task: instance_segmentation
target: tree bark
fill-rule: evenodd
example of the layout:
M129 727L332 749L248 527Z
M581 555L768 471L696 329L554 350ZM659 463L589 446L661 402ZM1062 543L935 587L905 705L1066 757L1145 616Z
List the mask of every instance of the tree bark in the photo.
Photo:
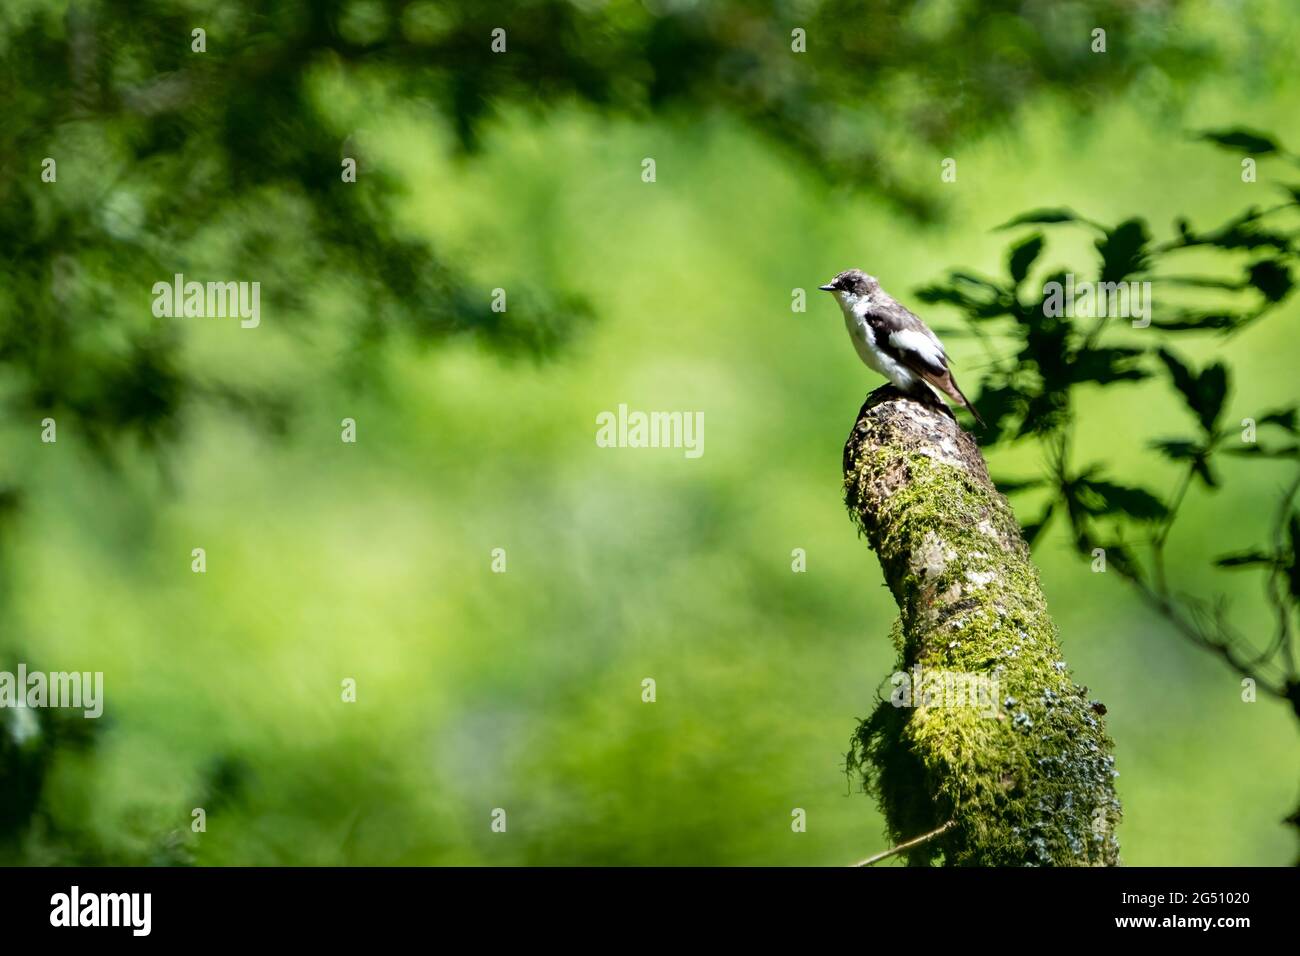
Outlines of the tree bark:
M1103 726L1104 707L1073 681L1062 657L1030 554L1008 500L995 489L977 445L946 410L904 396L888 386L869 395L844 448L845 503L876 554L901 613L892 633L900 658L891 693L856 730L848 764L880 801L893 842L900 843L953 822L940 836L906 851L910 864L981 865L1117 865L1116 828L1120 818L1111 743Z

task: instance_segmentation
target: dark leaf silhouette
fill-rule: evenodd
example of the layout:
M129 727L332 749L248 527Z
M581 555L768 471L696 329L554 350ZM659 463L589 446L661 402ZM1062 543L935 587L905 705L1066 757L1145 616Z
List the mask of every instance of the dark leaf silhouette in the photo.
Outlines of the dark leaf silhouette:
M1108 232L1095 244L1102 257L1103 263L1100 277L1102 282L1117 282L1134 273L1144 271L1147 263L1146 247L1150 238L1145 220L1133 217Z
M1300 446L1290 446L1278 448L1256 444L1225 448L1224 453L1237 457L1266 459L1273 460L1284 460L1300 457Z
M1214 560L1215 566L1226 568L1239 568L1261 566L1273 566L1276 560L1274 556L1260 551L1249 551L1236 554L1222 556Z
M1281 409L1267 413L1259 417L1258 424L1268 424L1280 427L1293 434L1297 434L1297 416L1300 410L1294 406L1289 408Z
M1019 286L1023 281L1043 248L1044 239L1041 233L1036 233L1013 247L1009 257L1009 272L1014 285Z
M1152 327L1165 331L1215 331L1227 333L1238 330L1254 318L1252 314L1215 311L1200 312L1189 310L1176 310L1171 313L1171 317L1152 320Z
M1028 544L1032 546L1042 533L1050 521L1054 512L1055 504L1050 502L1037 520L1029 524L1022 526L1022 534Z
M1025 412L1029 398L1020 390L1011 386L1001 386L991 387L985 383L974 405L989 427L983 439L987 442L996 441L1004 432L1003 423L1008 417L1021 415Z
M1243 288L1243 283L1238 281L1205 276L1155 276L1152 281L1165 285L1171 285L1198 288L1208 288L1238 291Z
M1128 547L1120 543L1112 543L1099 546L1105 551L1107 563L1117 570L1127 574L1134 573L1138 566L1133 554Z
M1158 353L1168 369L1175 388L1183 395L1186 404L1196 415L1206 433L1212 433L1223 408L1228 386L1226 367L1221 363L1214 363L1205 367L1198 376L1169 350L1161 348Z
M1173 461L1186 461L1192 463L1192 470L1204 483L1208 487L1217 487L1217 481L1209 463L1209 450L1203 445L1194 441L1175 439L1154 441L1151 446Z
M987 279L965 272L954 271L950 273L947 283L928 286L917 291L916 295L921 301L929 303L945 303L953 305L965 312L970 318L985 319L1008 315L1014 303L1012 292Z
M1197 442L1186 440L1171 439L1169 440L1160 440L1152 443L1152 447L1158 450L1167 457L1173 460L1191 460L1202 455L1202 446Z
M1003 494L1010 494L1043 486L1046 482L1044 478L1016 479L993 478L994 484Z
M968 312L974 312L979 304L969 296L952 286L938 284L923 287L915 291L915 295L918 300L927 304L944 303L950 304Z
M1085 477L1077 480L1071 484L1075 499L1087 513L1097 516L1105 516L1120 512L1138 520L1148 521L1161 519L1167 515L1167 508L1157 497L1142 489Z
M1195 475L1200 478L1207 487L1213 489L1218 487L1218 481L1207 457L1202 456L1195 459L1192 467Z
M1255 155L1266 155L1282 151L1280 146L1266 135L1243 128L1221 129L1200 132L1200 138L1212 142L1217 145Z
M1069 418L1069 401L1068 388L1052 388L1030 397L1025 411L1023 420L1017 432L1017 437L1050 434L1065 425Z
M1109 383L1119 381L1135 381L1148 378L1150 373L1138 367L1137 363L1145 353L1140 349L1122 347L1093 348L1081 352L1069 366L1071 381L1077 383L1086 382Z
M1288 526L1289 542L1291 554L1287 569L1290 595L1293 600L1300 599L1300 513L1292 512L1289 519Z
M1067 208L1044 208L1020 215L998 226L995 230L1005 230L1019 225L1030 224L1053 224L1078 221L1082 221L1073 211Z
M1265 228L1259 224L1262 214L1258 207L1251 207L1246 211L1215 230L1203 234L1192 231L1186 219L1178 219L1177 226L1180 236L1174 247L1186 247L1209 245L1224 249L1241 249L1250 250L1270 246L1285 252L1292 248L1292 239L1287 233Z
M1255 263L1248 269L1248 281L1270 302L1279 302L1287 296L1293 287L1293 281L1289 272L1284 264L1275 260L1264 260Z

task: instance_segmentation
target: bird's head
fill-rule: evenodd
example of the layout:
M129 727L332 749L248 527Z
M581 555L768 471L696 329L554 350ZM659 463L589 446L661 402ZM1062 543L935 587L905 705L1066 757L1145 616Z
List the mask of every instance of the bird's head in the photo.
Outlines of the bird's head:
M869 298L880 290L880 284L876 278L865 273L859 269L850 269L835 276L829 283L819 286L819 290L831 292L843 306L848 307L861 300Z

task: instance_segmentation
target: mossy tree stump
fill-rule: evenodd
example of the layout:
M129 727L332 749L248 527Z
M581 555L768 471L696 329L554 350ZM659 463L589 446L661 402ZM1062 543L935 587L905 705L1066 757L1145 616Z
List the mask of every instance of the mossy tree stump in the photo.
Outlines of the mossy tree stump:
M924 675L908 707L884 699L856 732L848 763L880 801L892 839L899 844L949 824L938 836L906 851L911 864L984 865L1117 865L1119 813L1112 748L1101 718L1106 709L1073 681L1061 654L1030 553L1008 501L995 489L976 443L944 409L922 403L887 387L874 391L863 406L844 450L846 504L877 556L901 614L893 631L901 673ZM996 708L957 706L935 694L926 703L926 679L959 674L996 689Z

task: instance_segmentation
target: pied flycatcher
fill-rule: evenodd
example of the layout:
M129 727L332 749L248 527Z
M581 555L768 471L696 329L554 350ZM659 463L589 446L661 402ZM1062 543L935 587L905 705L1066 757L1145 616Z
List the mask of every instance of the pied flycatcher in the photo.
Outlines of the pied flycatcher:
M832 293L840 304L849 334L859 356L868 367L881 374L900 391L921 399L932 398L934 392L944 394L970 411L982 427L985 423L961 391L948 368L948 357L937 336L915 315L882 289L878 280L858 269L849 269L818 288Z

